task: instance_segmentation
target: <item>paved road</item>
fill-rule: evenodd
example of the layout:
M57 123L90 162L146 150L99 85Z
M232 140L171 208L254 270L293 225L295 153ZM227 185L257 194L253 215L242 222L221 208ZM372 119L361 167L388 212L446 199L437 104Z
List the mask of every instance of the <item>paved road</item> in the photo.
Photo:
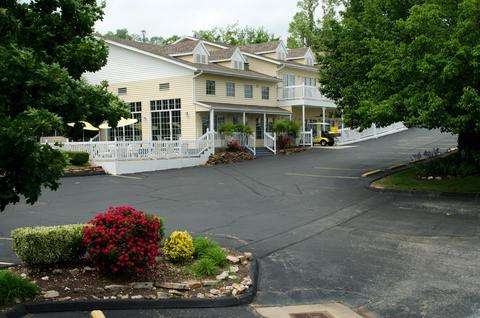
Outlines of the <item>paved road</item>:
M7 237L12 229L20 226L84 222L109 206L127 204L165 217L168 231L186 229L196 234L208 235L231 247L253 251L260 259L261 280L255 305L317 303L339 301L361 312L382 317L472 317L480 314L480 270L478 266L480 259L478 204L468 200L440 199L378 193L365 189L361 174L366 171L408 160L411 154L438 147L444 149L456 144L453 136L417 129L339 149L314 149L304 153L213 167L202 167L132 175L121 177L105 176L66 178L58 191L44 193L36 205L19 204L0 214L0 237ZM144 317L254 317L249 307L219 310L173 311L142 311ZM0 261L14 260L7 240L0 240ZM109 317L128 317L129 312L109 312ZM72 317L60 314L47 317Z

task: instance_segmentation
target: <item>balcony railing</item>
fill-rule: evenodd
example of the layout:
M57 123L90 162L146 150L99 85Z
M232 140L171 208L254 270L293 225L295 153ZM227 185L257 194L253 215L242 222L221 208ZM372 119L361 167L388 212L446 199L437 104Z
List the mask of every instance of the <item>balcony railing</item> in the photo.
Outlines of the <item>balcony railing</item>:
M326 100L327 98L320 93L317 86L299 85L289 86L279 87L278 92L278 100L304 99L311 99Z

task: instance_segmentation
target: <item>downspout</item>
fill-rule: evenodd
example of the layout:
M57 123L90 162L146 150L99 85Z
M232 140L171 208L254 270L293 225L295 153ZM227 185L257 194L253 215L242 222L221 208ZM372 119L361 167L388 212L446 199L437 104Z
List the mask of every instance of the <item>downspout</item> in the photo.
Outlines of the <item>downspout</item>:
M196 78L203 74L203 71L200 71L198 74L194 75L192 79L193 83L192 88L192 97L194 108L194 123L195 139L197 138L197 130L196 109L196 103L195 105L196 99L196 87L195 82L196 84Z

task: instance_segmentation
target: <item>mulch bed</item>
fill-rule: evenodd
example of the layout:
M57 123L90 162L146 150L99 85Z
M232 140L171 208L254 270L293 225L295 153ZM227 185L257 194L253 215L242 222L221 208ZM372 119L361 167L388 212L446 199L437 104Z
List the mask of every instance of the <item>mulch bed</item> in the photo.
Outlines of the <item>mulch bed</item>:
M66 173L63 175L67 177L72 176L82 176L97 175L101 175L105 174L105 172L102 167L98 166L76 166L72 167L68 167L63 171Z
M278 154L284 154L288 155L294 153L303 152L307 150L307 148L305 147L291 147L293 148L289 148L283 149L278 151Z
M36 269L21 265L14 266L9 269L31 280L43 290L33 301L58 301L81 300L118 299L157 299L180 298L184 299L199 298L215 298L229 296L239 296L247 291L252 284L252 280L249 276L252 257L250 253L243 253L227 250L229 264L217 275L199 278L189 269L190 264L183 265L175 264L163 259L159 259L155 268L150 273L139 276L105 276L96 269L81 263L77 264L59 266L55 268Z
M206 164L209 165L227 164L235 162L247 160L251 160L255 159L255 156L248 152L240 151L238 152L220 152L213 154L211 154Z

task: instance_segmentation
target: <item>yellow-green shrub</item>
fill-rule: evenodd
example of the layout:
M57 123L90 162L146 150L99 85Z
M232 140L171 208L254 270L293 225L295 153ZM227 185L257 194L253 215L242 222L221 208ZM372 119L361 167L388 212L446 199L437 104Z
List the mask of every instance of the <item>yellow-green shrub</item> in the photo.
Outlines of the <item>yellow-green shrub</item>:
M12 231L11 235L13 242L13 249L15 253L21 260L29 265L46 265L65 262L76 261L82 256L83 252L83 232L86 225L82 224L70 224L72 225L28 227L18 228Z
M193 258L194 249L193 242L191 235L186 231L174 231L166 240L164 246L164 255L174 262L184 262L191 261Z

